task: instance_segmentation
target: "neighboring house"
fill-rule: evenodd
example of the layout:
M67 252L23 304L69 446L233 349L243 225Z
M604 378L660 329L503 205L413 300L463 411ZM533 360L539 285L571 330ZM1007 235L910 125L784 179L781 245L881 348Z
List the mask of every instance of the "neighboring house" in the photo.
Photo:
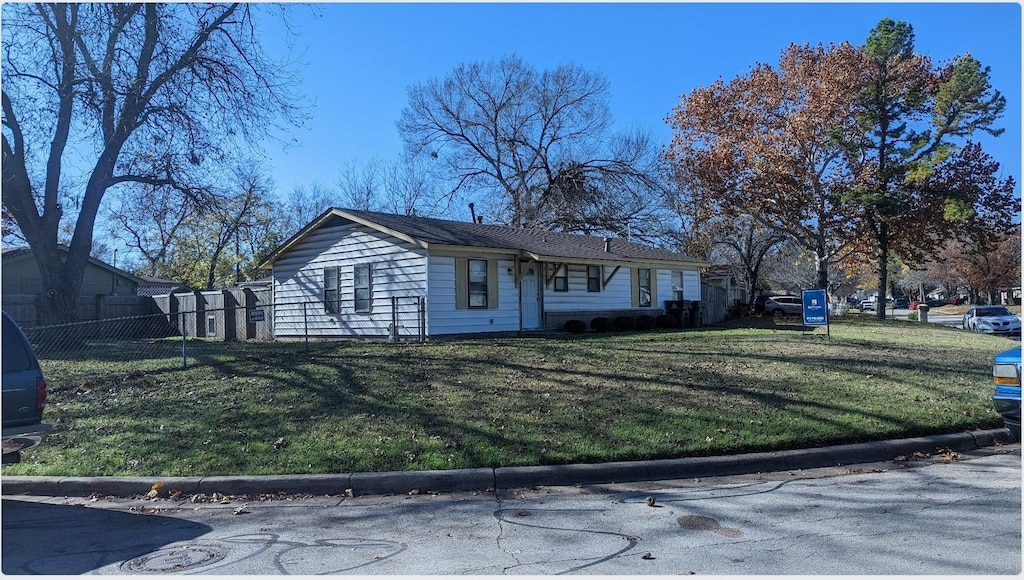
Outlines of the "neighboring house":
M142 315L150 313L151 309L148 298L137 296L137 290L144 281L140 278L97 259L91 257L85 269L82 285L77 300L77 319L81 321ZM46 294L36 260L29 247L15 247L2 249L2 297L3 309L22 327L33 327L41 324L40 314L37 310L37 301ZM62 246L59 250L67 254L67 248Z
M1021 287L1010 287L999 288L1000 296L1000 303L1007 305L1021 305Z
M138 296L157 296L177 293L192 292L192 288L185 283L156 277L143 275L138 277L143 281L138 290Z
M702 273L702 277L706 283L724 289L729 305L738 302L742 304L748 304L748 292L745 284L739 280L732 265L713 265L709 267Z
M560 330L566 320L578 319L588 323L596 316L661 314L666 300L701 300L699 269L710 264L675 253L617 239L334 208L318 217L271 254L262 266L272 268L275 337L301 337L388 336L393 297L418 300L422 308L403 315L402 326L421 325L425 336L473 333Z
M35 296L43 292L42 281L36 260L30 248L26 247L15 247L2 249L2 296L6 297L15 295L28 296ZM121 270L95 258L89 258L79 296L91 297L99 295L120 296L135 296L139 287L144 281L140 278ZM62 252L67 253L67 247L61 247Z

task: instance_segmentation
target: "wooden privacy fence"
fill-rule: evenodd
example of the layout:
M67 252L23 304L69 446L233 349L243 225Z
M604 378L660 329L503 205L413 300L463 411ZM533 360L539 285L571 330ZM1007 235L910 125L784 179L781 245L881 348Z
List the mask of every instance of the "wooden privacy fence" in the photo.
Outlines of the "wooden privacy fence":
M273 325L274 311L271 289L254 290L246 288L229 290L173 294L152 297L156 306L179 333L185 336L227 341L236 340L253 340L272 341L274 337Z
M80 296L77 302L77 317L78 321L101 320L144 316L160 312L151 297L140 296L96 295L94 296ZM40 318L36 305L37 295L5 295L3 299L3 310L23 328L32 328L40 325Z
M727 289L709 284L701 283L701 292L703 311L703 325L714 325L726 319L728 312L729 303Z
M170 333L181 335L184 326L184 336L224 340L273 340L273 308L270 289L234 289L230 290L152 296L129 296L99 295L79 298L77 316L81 323L119 320L121 326L109 324L103 327L121 328L125 320L149 318L155 315L163 315ZM3 309L24 329L40 327L40 319L35 303L37 297L30 295L11 295L3 297ZM150 329L145 332L139 331L138 339L153 333Z

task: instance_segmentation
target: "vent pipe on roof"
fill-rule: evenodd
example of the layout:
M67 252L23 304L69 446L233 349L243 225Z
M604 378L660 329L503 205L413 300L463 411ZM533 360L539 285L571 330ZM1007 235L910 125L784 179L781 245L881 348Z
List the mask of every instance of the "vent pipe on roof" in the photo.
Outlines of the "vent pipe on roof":
M475 203L471 202L468 204L471 214L471 219L472 223L477 223L477 220L474 208L474 204Z
M608 253L610 253L611 249L611 238L607 237L605 238L604 239L604 251Z

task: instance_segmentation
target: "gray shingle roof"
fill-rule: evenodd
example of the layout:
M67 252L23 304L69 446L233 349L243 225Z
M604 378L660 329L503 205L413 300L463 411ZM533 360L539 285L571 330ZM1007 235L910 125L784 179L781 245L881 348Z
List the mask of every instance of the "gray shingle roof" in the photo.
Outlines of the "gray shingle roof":
M427 244L476 248L504 249L524 252L540 257L603 261L634 261L653 260L705 264L703 262L672 251L651 247L613 237L607 252L604 237L569 234L496 225L436 219L339 208L333 211L340 217L350 216L367 223L374 224Z
M3 258L12 258L31 254L31 249L28 247L22 247L4 247L1 254Z

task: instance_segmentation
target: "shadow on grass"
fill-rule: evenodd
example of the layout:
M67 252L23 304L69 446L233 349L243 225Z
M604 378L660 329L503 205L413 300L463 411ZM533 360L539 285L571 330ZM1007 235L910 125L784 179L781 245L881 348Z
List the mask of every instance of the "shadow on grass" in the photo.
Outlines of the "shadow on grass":
M962 352L910 346L899 351L909 356L879 365L880 351L809 353L790 339L788 350L755 346L715 351L716 342L662 341L653 333L602 336L487 339L392 345L362 342L298 344L210 344L199 365L186 369L153 369L135 374L119 367L96 381L102 387L55 397L59 412L51 447L90 448L82 458L107 474L134 474L126 464L138 460L140 473L180 474L283 473L403 470L569 463L708 455L857 442L893 436L922 435L998 424L977 410L988 402L983 396L936 383L936 376L953 373L962 381L983 383L988 366L972 364ZM909 414L898 404L906 391L922 398L919 404L946 415ZM864 375L874 375L870 389L845 385ZM825 370L831 373L827 389L815 383ZM948 419L963 406L975 413ZM774 365L789 365L785 373L769 372ZM654 348L630 336L647 337ZM73 385L73 375L61 379Z

